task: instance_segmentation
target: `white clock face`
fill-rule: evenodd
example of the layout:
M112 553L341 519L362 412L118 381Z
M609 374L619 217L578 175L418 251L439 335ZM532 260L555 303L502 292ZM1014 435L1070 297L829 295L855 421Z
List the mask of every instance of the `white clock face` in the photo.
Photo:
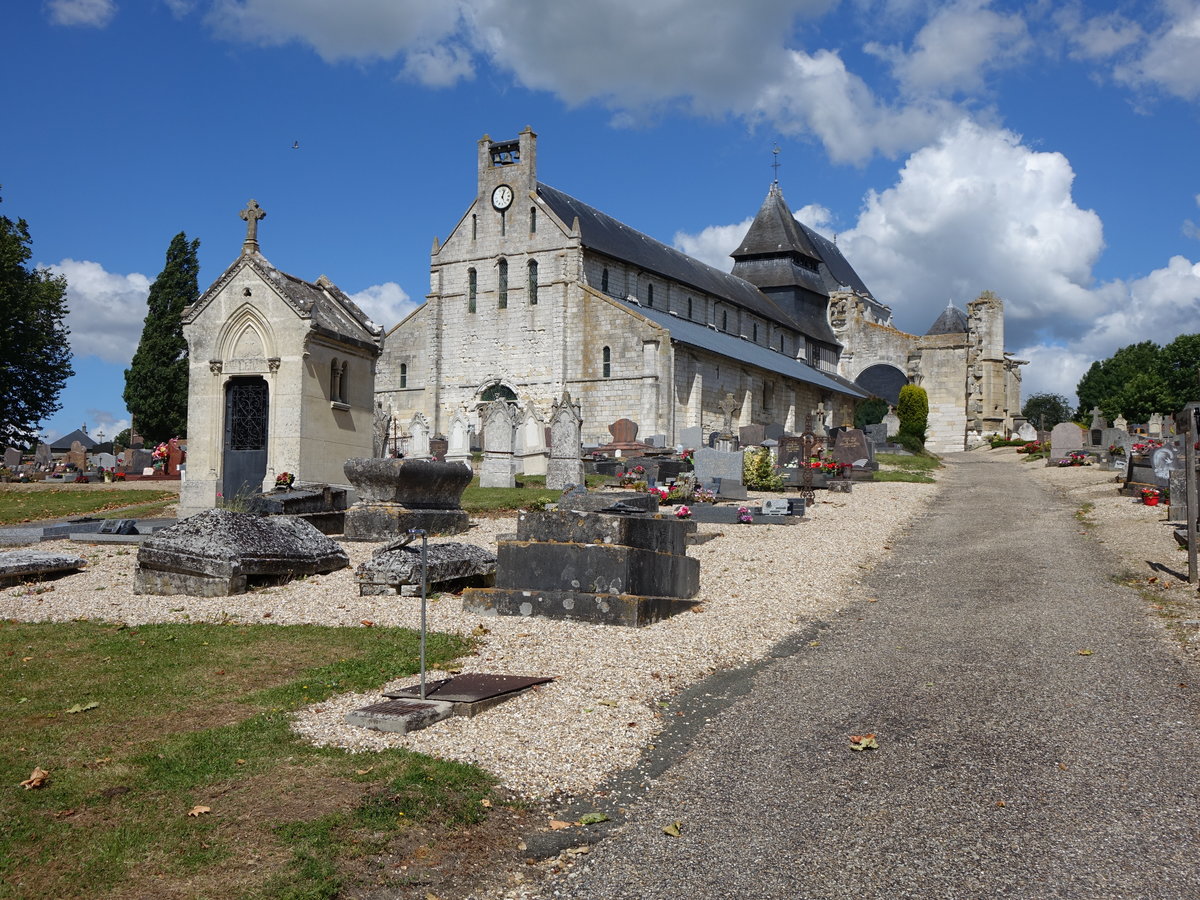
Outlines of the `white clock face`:
M507 185L500 185L494 189L492 196L492 202L494 207L499 210L507 209L511 204L513 200L513 190Z

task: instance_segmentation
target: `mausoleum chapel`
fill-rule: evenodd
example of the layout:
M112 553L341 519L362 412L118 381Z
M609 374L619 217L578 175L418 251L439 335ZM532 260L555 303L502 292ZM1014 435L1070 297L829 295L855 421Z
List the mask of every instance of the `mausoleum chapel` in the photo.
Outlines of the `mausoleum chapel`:
M251 200L242 254L184 315L191 362L189 405L190 465L183 506L201 508L259 477L264 485L282 471L299 471L304 480L343 484L343 460L381 452L380 432L426 449L429 437L463 429L481 434L480 409L497 398L513 403L521 434L540 435L553 403L567 391L581 410L584 445L604 445L613 439L607 426L624 417L638 423L638 440L674 446L687 434L718 432L732 412L733 426L774 425L798 434L809 416L828 427L851 422L856 404L874 394L894 403L903 383L919 383L931 399L927 445L937 453L963 449L982 436L1011 428L1020 404L1020 364L1004 351L1004 302L986 291L963 311L951 305L923 336L896 330L889 307L876 299L835 244L794 219L777 180L772 184L727 273L699 261L537 179L537 135L528 127L513 140L477 142L477 194L443 241L434 238L426 303L384 334L324 275L312 283L276 270L259 251L256 228L264 213Z

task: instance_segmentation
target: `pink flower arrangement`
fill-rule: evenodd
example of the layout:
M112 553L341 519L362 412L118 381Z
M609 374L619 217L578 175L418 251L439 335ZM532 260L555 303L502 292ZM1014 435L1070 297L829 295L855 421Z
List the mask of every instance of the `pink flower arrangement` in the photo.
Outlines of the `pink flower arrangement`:
M737 518L739 523L748 524L753 522L753 516L748 508L743 506L738 508L738 514Z
M691 517L692 513L691 509L686 505L680 505L675 511L675 516L680 519L687 519Z

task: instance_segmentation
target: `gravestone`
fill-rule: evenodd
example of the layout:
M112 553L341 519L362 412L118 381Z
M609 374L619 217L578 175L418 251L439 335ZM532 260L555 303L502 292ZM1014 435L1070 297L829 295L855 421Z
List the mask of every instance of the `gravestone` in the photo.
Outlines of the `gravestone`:
M288 516L262 516L213 508L183 520L146 538L139 547L134 580L134 594L185 595L211 597L243 593L252 586L286 583L296 577L328 573L345 567L350 563L345 550L306 521Z
M517 431L516 461L519 471L526 475L547 475L549 451L546 442L546 432L545 423L531 401L526 407Z
M649 445L637 440L639 425L635 422L627 418L621 418L611 424L608 429L612 438L609 443L597 448L595 452L615 456L639 455L645 451L651 449Z
M684 449L690 449L695 450L705 445L705 436L702 428L698 426L689 426L679 430L679 445Z
M1128 432L1128 422L1123 415L1118 415L1116 419L1113 422L1113 427Z
M92 456L89 461L93 465L98 468L109 469L115 468L117 464L117 458L114 454L108 453L99 453Z
M65 454L64 461L67 465L72 465L80 471L86 470L86 452L82 444L78 441L73 441L71 445L71 449Z
M49 576L56 576L71 573L86 566L84 559L70 554L25 550L0 553L0 586L7 586L30 581L38 581Z
M769 423L764 426L764 440L769 440L780 441L786 433L786 429L782 424L776 423Z
M48 444L43 443L39 443L36 449L34 459L37 466L44 468L48 468L52 463L52 451Z
M469 517L461 507L461 495L472 479L472 471L462 464L414 459L361 459L348 459L344 466L345 475L355 489L358 499L344 514L344 536L345 540L366 541L391 540L413 529L423 529L429 533L461 533L469 528Z
M1103 417L1100 408L1095 406L1091 412L1092 419L1088 431L1088 441L1090 446L1095 447L1100 447L1102 443L1104 429L1108 427L1107 421Z
M11 470L15 471L20 466L21 460L21 452L15 448L9 447L4 451L4 466Z
M1134 440L1127 430L1115 428L1107 428L1102 433L1102 442L1105 450L1125 460L1131 453ZM1124 451L1118 454L1111 448L1120 447Z
M748 496L743 481L743 453L739 451L728 452L714 449L703 448L695 452L694 463L695 477L701 487L717 486L721 496L728 499L744 499Z
M431 458L430 445L431 431L428 420L422 412L416 412L408 424L409 435L407 456L414 459L427 460Z
M355 575L361 596L378 595L419 595L422 579L422 546L409 534L401 539L383 546L357 568ZM425 550L424 569L427 590L456 592L468 587L488 587L493 583L497 557L488 550L473 545L450 541L427 544Z
M833 457L838 463L860 466L868 466L873 460L873 454L863 432L856 428L838 429L833 448Z
M866 425L863 430L869 443L876 449L881 446L887 443L887 430L886 425L879 423Z
M1022 423L1016 433L1018 439L1028 442L1033 442L1037 440L1037 429L1027 421Z
M900 429L900 421L895 412L895 407L889 406L888 412L882 420L882 424L886 426L886 435L889 439L897 435Z
M571 400L569 392L564 392L562 398L553 403L550 419L550 444L546 478L546 488L554 490L564 490L570 485L585 485L582 457L581 432L582 428L581 406Z
M480 477L480 486L487 488L495 487L510 488L515 487L513 460L515 434L518 422L515 407L503 400L493 400L484 407L482 428L484 445L484 455Z
M678 519L597 512L581 514L573 510L523 511L518 516L516 540L498 540L496 587L464 591L463 612L479 615L537 616L610 625L641 627L694 606L690 600L699 590L699 561L686 555L687 536L697 531L694 523Z
M1054 426L1050 434L1051 448L1048 464L1053 464L1069 455L1072 451L1081 450L1083 445L1083 433L1079 426L1072 422L1064 422Z
M1164 418L1161 413L1155 413L1150 416L1148 427L1148 436L1152 438L1161 439L1163 435L1163 428Z
M168 443L166 460L164 466L164 473L171 476L179 474L181 465L186 461L186 454L179 444L178 439L172 438Z
M750 424L752 425L742 426L738 431L739 446L743 447L758 446L766 439L766 430L764 425L758 424Z
M153 463L152 452L144 449L132 449L127 452L126 470L130 472L141 473L147 468L151 468Z
M469 468L471 467L470 428L466 413L461 408L455 410L450 422L448 438L448 444L445 457L445 462L465 464Z
M435 436L430 439L430 454L433 461L441 462L445 462L448 449L448 442L446 438L441 436Z

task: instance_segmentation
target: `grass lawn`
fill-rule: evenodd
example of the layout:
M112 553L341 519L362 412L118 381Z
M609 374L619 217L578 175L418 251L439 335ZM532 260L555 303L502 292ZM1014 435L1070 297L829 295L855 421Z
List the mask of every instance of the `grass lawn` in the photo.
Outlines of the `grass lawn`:
M86 515L103 515L105 511L134 507L121 513L122 517L151 517L161 514L163 509L178 502L178 491L156 491L135 489L89 490L48 488L35 490L0 491L0 526L45 519L67 518Z
M464 492L462 499L462 508L470 512L514 510L546 502L557 502L561 491L546 489L545 484L545 476L517 475L516 480L520 486L513 488L480 488L478 476L473 479ZM586 475L586 481L589 489L603 484L608 480L606 476L598 475Z
M494 813L480 803L493 789L492 778L480 770L399 750L357 755L309 746L288 729L288 712L336 693L373 688L417 669L416 634L403 629L181 624L130 627L83 621L67 624L0 623L0 897L305 897L331 897L353 882L361 858L379 852L408 828L464 827ZM430 664L454 659L468 649L468 639L431 634L428 649ZM18 787L38 767L50 773L44 786L26 791Z
M933 471L941 467L941 461L935 456L922 456L880 453L875 455L880 467L873 478L877 481L890 482L934 483Z

